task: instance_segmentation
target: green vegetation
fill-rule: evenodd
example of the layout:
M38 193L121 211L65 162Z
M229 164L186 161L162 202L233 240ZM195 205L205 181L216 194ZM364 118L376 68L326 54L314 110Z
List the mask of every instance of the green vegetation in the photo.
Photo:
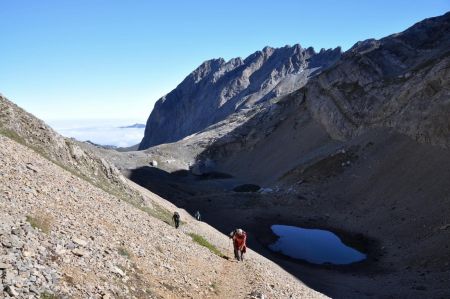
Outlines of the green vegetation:
M213 292L217 295L220 293L219 288L218 290L218 286L216 282L213 282L210 286Z
M0 134L13 140L21 144L25 144L24 140L15 132L11 130L1 127L0 128Z
M51 217L46 215L31 216L27 215L26 218L27 222L29 222L32 227L36 229L40 229L43 232L47 234L51 232L52 219Z
M217 248L203 237L197 234L193 233L189 233L189 235L193 240L195 242L202 246L206 247L207 248L213 253L220 257L225 257L225 255L220 252Z
M151 216L155 218L159 219L169 225L172 225L172 213L160 205L154 202L152 207L151 207L139 205L137 207ZM180 225L183 224L182 220L181 222L180 220Z
M129 259L131 258L131 253L124 247L119 247L118 249L118 253L123 256Z
M48 293L49 292L45 292L41 293L39 298L42 299L56 299L60 298L60 297L54 294Z
M163 282L162 285L167 289L173 292L176 291L176 287L173 286L167 283Z

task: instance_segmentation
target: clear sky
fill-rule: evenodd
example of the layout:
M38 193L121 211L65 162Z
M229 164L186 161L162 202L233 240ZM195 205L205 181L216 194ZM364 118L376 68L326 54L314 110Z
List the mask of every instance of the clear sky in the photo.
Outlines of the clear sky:
M124 118L145 121L157 99L171 90L187 75L204 60L220 57L227 59L238 56L245 57L267 45L277 47L299 43L305 47L312 46L317 49L342 46L345 51L357 41L373 37L378 38L400 31L425 18L440 15L450 10L450 0L396 1L367 0L341 1L324 0L320 1L282 0L229 0L225 1L205 0L124 1L120 0L53 0L0 0L0 92L16 103L44 120L67 119L101 119Z

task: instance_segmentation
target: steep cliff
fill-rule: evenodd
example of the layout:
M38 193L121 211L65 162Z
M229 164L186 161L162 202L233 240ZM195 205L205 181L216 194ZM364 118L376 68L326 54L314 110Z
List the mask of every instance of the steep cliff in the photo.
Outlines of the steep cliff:
M158 144L176 141L201 130L225 118L231 114L241 109L251 107L255 104L293 91L301 87L313 76L332 65L338 60L341 54L340 47L333 50L321 50L318 54L311 48L303 49L299 44L291 47L275 48L266 47L261 51L256 52L245 59L235 58L228 61L217 59L206 61L195 70L169 94L158 100L147 122L145 134L139 148L141 150Z

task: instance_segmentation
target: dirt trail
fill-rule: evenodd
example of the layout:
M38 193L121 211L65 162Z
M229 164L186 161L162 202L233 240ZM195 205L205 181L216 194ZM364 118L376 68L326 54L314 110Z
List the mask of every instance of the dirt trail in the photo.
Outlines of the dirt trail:
M223 291L223 294L227 294L228 298L241 298L246 293L243 289L244 283L242 282L247 280L242 274L240 265L234 262L228 261L223 263L223 267L219 274L218 287L217 287L219 292L218 295L219 298L226 298L222 296L224 295L220 295Z

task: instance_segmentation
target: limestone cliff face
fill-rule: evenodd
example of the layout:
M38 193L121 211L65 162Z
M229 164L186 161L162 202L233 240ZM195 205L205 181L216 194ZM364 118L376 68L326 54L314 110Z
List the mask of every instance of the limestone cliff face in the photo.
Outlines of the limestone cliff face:
M208 126L224 119L231 114L244 108L252 107L255 103L259 103L275 97L286 94L304 86L308 79L334 64L339 58L341 54L340 47L333 50L321 50L318 54L311 48L303 49L299 44L291 47L275 48L266 47L262 51L258 51L244 59L236 58L226 61L222 59L215 59L204 62L178 85L175 89L165 96L158 100L147 122L145 135L140 145L140 149L145 149L151 146L179 140L193 133L200 131Z

